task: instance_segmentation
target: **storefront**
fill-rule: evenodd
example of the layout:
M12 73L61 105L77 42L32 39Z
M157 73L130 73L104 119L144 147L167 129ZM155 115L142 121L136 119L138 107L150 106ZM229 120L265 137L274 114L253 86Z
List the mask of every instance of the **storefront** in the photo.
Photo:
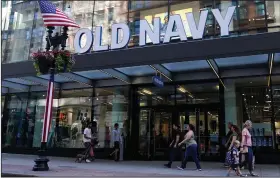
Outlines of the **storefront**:
M279 163L280 149L280 33L280 3L276 1L239 2L223 1L204 3L197 1L186 2L140 1L80 1L64 2L58 1L57 4L83 27L96 32L95 26L103 26L103 32L99 38L103 46L112 44L113 24L126 23L130 31L127 45L122 49L98 51L96 45L87 53L74 55L76 62L72 72L55 75L55 93L52 113L52 123L48 140L48 154L58 156L74 156L83 149L83 130L87 122L92 123L92 128L101 143L96 150L96 157L106 159L112 148L111 132L115 123L119 123L124 139L124 151L125 159L140 160L162 160L167 158L168 147L172 133L172 123L180 123L183 133L187 124L195 125L200 158L204 160L220 161L224 154L221 149L224 143L224 137L228 131L227 123L231 122L242 128L242 123L249 119L253 122L253 144L256 155L256 161L260 163ZM4 46L2 52L3 57L2 64L2 144L3 152L33 154L40 147L42 124L46 99L46 92L49 75L36 76L32 61L27 61L31 53L45 47L45 34L37 5L32 2L5 5L6 16L2 17L2 22L12 19L13 23L5 23L2 29ZM152 25L156 18L160 18L159 44L154 43L156 39L150 34L145 40L145 45L141 45L141 19ZM199 12L207 10L208 13L203 30L203 39L198 39L199 29L196 34L185 13L192 13L197 24L203 16ZM224 36L214 10L218 9L222 15L228 14L232 6L236 7L228 27L228 35ZM167 43L165 37L168 33L169 19L180 15L180 21L176 21L176 25L181 24L185 28L172 27L172 31L177 32L183 29L185 33L170 37ZM75 52L75 36L78 29L70 29L67 49ZM80 43L81 47L87 44L88 39L83 36ZM164 83L160 86L152 79L156 76ZM20 49L29 49L29 53L25 50L24 55L20 55ZM18 25L21 21L25 26ZM8 18L13 14L14 19Z

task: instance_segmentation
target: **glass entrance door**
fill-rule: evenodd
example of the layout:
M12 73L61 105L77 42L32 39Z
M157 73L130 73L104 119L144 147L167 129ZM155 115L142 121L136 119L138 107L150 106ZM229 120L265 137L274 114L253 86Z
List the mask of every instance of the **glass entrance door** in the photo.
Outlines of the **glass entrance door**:
M193 124L196 129L195 133L197 144L198 142L199 148L199 154L202 156L214 156L218 155L219 145L219 122L218 109L216 110L210 110L206 108L195 108L195 109L191 111L179 112L179 119L182 130L182 132L186 133L186 126L189 124Z
M154 159L155 156L163 156L165 152L168 147L171 135L171 133L172 113L168 112L161 111L157 111L152 109L142 109L140 110L139 131L139 154L140 154L142 158L152 160L150 159Z

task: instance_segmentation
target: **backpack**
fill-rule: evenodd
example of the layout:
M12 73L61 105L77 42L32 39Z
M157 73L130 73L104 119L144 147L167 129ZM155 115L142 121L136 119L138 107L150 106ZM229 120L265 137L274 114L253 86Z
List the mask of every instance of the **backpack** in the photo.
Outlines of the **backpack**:
M232 150L227 152L226 157L226 164L230 165L234 164L235 160L233 154L233 148Z

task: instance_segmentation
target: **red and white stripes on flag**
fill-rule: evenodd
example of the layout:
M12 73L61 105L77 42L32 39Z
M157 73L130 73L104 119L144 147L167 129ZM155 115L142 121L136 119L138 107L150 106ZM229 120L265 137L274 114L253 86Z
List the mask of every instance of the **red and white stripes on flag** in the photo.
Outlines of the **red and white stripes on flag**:
M53 4L51 2L44 0L40 0L42 1L38 1L40 7L41 13L43 20L45 26L61 26L74 27L79 27L80 26L71 19L62 11Z
M48 134L51 126L52 116L53 99L54 89L54 77L52 74L48 85L47 96L45 110L44 116L43 129L41 142L45 142L46 143L48 139Z

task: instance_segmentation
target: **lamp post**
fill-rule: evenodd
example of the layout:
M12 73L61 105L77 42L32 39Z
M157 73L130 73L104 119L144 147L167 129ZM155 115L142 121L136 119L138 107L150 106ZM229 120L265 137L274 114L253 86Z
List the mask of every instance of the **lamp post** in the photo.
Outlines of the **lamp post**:
M46 107L44 117L42 133L41 146L40 150L38 152L38 158L34 160L35 164L33 168L33 171L48 171L49 169L48 164L49 160L46 153L47 145L48 135L51 125L52 108L50 108L47 112L48 106L51 107L53 102L53 93L52 95L54 88L49 86L54 84L51 83L54 79L55 71L55 60L53 60L52 63L50 70L50 77L49 81L48 94L46 97ZM53 51L55 51L59 50L59 46L61 45L61 50L64 50L66 46L66 41L68 37L67 33L68 29L68 27L63 27L63 32L60 36L59 33L56 33L55 36L52 36L53 30L56 28L52 26L49 26L47 31L48 33L46 39L47 42L46 47L46 51L49 51L51 47L53 47ZM49 112L50 116L48 117L47 115ZM51 98L49 98L50 94L51 92Z

